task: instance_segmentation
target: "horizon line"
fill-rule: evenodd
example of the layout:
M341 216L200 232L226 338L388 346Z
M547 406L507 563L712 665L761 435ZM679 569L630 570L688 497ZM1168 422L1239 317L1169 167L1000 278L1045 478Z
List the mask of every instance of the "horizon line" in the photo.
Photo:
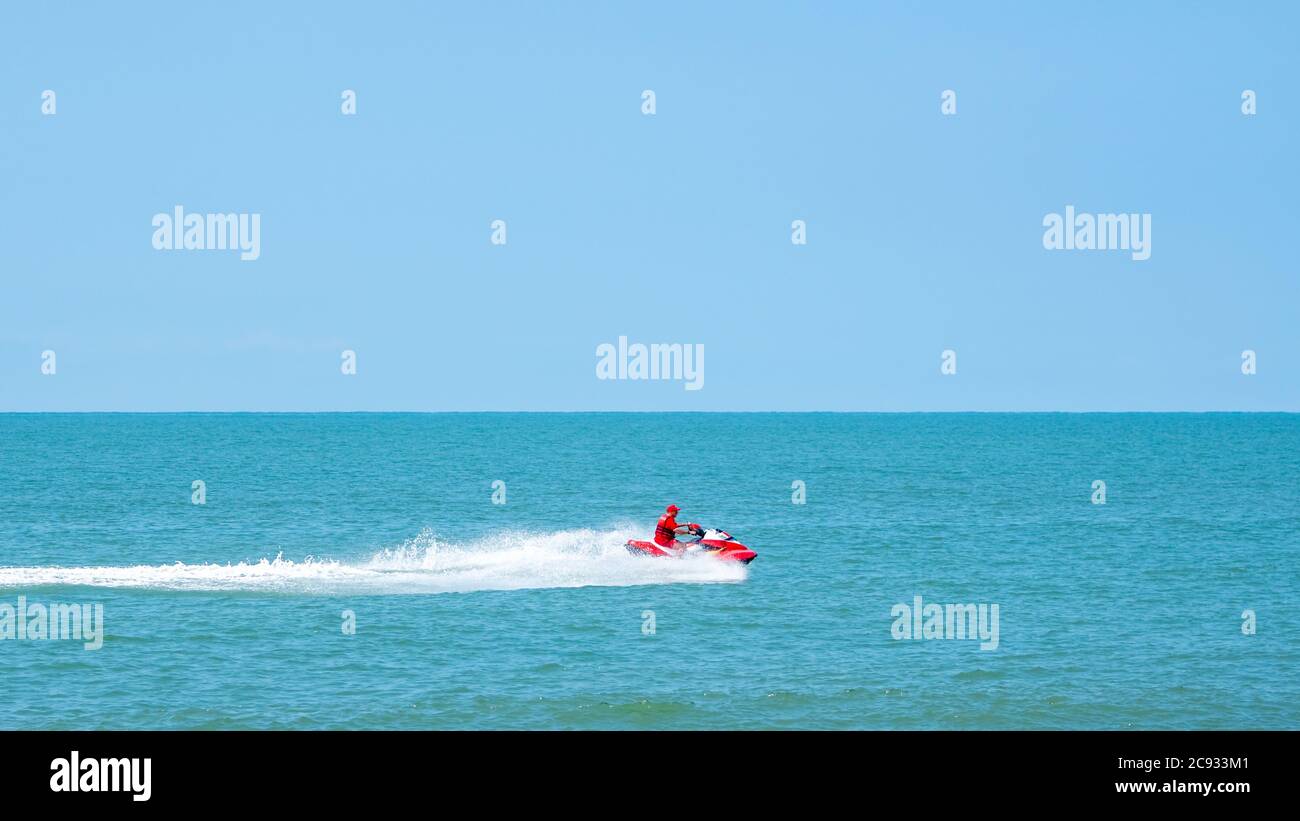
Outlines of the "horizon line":
M1222 409L1200 410L1139 410L1135 409L1077 410L997 410L977 409L955 410L522 410L479 409L475 410L0 410L0 415L327 415L361 414L372 415L524 414L551 415L602 414L762 414L802 415L823 414L858 415L957 415L968 414L1041 415L1090 415L1149 414L1153 415L1268 414L1298 415L1300 410L1244 410Z

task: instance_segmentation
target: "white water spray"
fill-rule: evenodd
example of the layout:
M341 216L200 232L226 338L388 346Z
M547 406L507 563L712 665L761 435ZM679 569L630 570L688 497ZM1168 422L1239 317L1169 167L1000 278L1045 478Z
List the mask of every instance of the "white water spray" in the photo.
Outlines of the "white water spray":
M746 566L698 555L679 559L638 557L627 554L623 544L640 532L630 528L602 531L579 529L544 534L517 532L495 534L464 543L445 542L426 531L400 545L357 562L316 559L295 562L279 556L254 562L86 567L0 567L0 590L53 586L79 586L163 590L279 592L290 594L411 594L599 586L625 586L657 584L739 582L748 577Z

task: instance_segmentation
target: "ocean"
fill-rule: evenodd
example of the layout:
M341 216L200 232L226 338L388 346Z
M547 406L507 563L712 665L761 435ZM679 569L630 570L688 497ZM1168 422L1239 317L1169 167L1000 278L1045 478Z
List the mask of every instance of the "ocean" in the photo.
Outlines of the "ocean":
M1300 415L1210 414L348 413L344 414L0 414L0 727L8 729L628 729L1300 728ZM667 503L683 507L678 519L725 529L759 554L752 564L630 557L622 543L647 536ZM17 629L33 605L102 605L100 647ZM954 634L953 611L982 614L965 635Z

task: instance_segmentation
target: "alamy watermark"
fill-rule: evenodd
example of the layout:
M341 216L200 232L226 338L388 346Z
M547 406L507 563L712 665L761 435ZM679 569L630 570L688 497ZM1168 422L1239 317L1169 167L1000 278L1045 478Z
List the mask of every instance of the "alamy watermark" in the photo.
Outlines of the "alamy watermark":
M52 773L49 784L52 792L122 792L131 794L134 802L148 801L151 796L151 758L81 758L78 750L72 750L69 756L56 758L51 761L50 768Z
M617 346L605 342L597 346L595 352L599 360L596 365L597 378L603 380L683 380L687 391L701 390L704 385L704 345L700 343L655 343L651 344L635 343L629 345L627 336L619 336Z
M67 640L82 641L85 650L99 650L103 644L103 604L28 603L26 595L19 595L16 606L7 602L0 602L0 640Z
M1042 242L1046 250L1129 250L1133 260L1149 260L1152 248L1151 213L1104 214L1076 213L1073 205L1066 205L1065 214L1049 213L1044 216L1042 224L1046 229Z
M895 620L891 628L892 637L896 640L913 639L980 639L980 650L993 651L999 647L999 604L924 604L921 595L915 595L911 606L901 603L894 605L890 614Z
M240 250L240 260L251 261L260 258L260 213L236 213L185 213L183 206L177 204L171 214L165 212L154 215L152 225L155 229L152 240L154 250Z

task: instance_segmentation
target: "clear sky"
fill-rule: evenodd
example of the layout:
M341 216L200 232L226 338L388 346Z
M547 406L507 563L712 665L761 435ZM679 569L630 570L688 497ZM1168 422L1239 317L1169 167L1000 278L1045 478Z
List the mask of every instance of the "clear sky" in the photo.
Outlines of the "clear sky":
M1300 14L1295 3L534 3L448 4L94 3L9 3L0 34L0 410L1300 410L1300 325L1296 218ZM231 251L155 251L151 219L179 205L188 211L261 214L261 258L247 262ZM682 382L597 380L596 346L619 339L704 345L704 389L687 392ZM1045 251L1043 218L1070 205L1082 212L1151 214L1152 257L1136 262L1127 251ZM357 375L340 373L342 350L357 352ZM939 373L943 350L957 351L957 374ZM507 245L490 243L495 219L507 221ZM807 245L790 243L795 219L807 221ZM341 113L342 90L356 90L357 114ZM1257 351L1257 374L1241 374L1244 349ZM42 351L55 350L57 374L42 375ZM940 112L945 89L957 92L957 114ZM1244 89L1256 92L1256 115L1241 113ZM655 91L656 114L641 113L644 89ZM54 115L41 114L45 89L56 92Z

